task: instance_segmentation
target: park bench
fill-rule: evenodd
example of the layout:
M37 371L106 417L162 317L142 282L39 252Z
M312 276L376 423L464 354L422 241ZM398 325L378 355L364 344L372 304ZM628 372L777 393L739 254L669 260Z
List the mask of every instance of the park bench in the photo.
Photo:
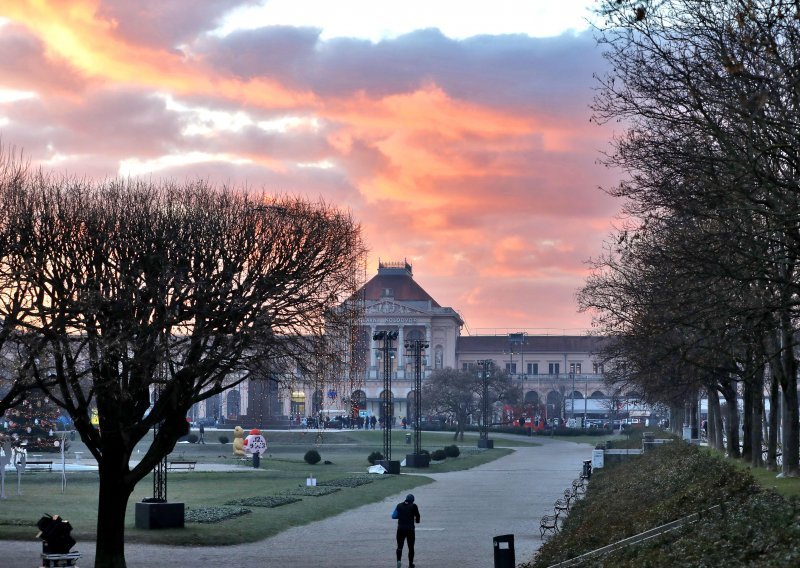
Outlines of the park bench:
M30 471L39 470L43 470L52 471L53 464L52 460L35 460L31 461L26 461L26 470L32 470Z
M577 500L579 496L574 487L571 489L565 489L564 494L564 498L566 501L568 506L572 506L573 502Z
M195 470L196 461L182 460L174 460L168 462L168 471L181 470L191 471Z
M586 486L584 478L579 478L572 481L572 491L576 497L585 494L586 490Z
M543 538L547 531L552 531L554 534L558 532L558 515L557 513L553 515L544 515L540 522L540 537Z
M565 496L556 500L554 504L554 510L557 515L562 512L568 513L569 511L570 505L569 501Z

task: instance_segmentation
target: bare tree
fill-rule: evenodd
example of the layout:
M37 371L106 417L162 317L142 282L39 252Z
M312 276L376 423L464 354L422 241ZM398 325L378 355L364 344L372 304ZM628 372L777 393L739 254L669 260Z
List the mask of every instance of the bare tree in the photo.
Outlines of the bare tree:
M192 405L248 378L250 370L289 358L300 362L329 355L324 331L337 325L335 306L354 293L353 282L364 253L359 228L350 217L325 204L215 189L202 182L158 185L128 180L113 180L97 185L74 179L56 179L40 173L0 184L0 232L13 243L1 252L0 289L22 298L23 312L14 319L24 341L23 363L38 386L70 415L84 443L98 462L100 479L96 561L98 567L124 567L124 518L128 499L135 486L173 449L177 439L187 431L186 414ZM129 462L134 447L156 423L160 429L135 468ZM99 411L99 428L90 424L90 409ZM2 317L13 317L4 303ZM153 390L160 393L151 408Z
M423 382L422 400L423 412L435 414L443 414L452 418L456 424L456 431L453 439L463 441L464 432L470 416L479 416L483 405L483 379L480 373L448 369L436 370ZM494 369L487 375L490 404L497 401L515 404L521 399L521 389L513 384L508 374Z

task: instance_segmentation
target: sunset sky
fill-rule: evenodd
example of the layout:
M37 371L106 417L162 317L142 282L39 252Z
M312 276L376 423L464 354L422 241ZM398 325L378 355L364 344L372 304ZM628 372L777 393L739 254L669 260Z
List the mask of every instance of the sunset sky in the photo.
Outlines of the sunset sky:
M35 164L59 173L102 179L120 175L183 180L204 178L216 183L286 194L301 194L349 209L362 227L370 254L366 277L374 276L379 260L412 262L415 279L441 304L458 310L467 322L466 333L521 330L578 333L589 328L590 316L576 313L575 293L586 275L586 260L598 254L620 205L597 188L614 184L616 173L596 164L614 130L589 123L594 73L602 73L605 65L587 22L589 0L136 0L13 0L0 5L0 142L19 149Z

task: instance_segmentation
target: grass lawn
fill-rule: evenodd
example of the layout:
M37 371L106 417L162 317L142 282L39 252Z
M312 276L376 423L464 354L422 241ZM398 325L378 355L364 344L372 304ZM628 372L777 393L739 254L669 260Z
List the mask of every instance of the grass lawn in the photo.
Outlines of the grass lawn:
M200 463L224 463L235 465L235 471L217 472L169 472L168 498L169 502L185 502L187 509L225 506L226 502L253 497L281 495L304 490L307 476L314 475L318 483L365 474L369 464L366 458L370 452L382 449L382 431L329 431L319 435L314 431L265 432L270 447L258 470L233 458L230 443L223 445L217 441L219 434L232 438L231 432L206 431L206 445L180 443L170 457L196 460ZM511 449L501 447L491 450L477 450L477 434L457 443L461 450L461 456L433 464L427 469L403 469L400 476L373 476L374 482L320 496L299 496L300 501L272 508L247 506L250 513L218 523L187 523L184 529L150 531L135 529L134 503L153 495L150 475L140 482L130 500L126 520L126 542L168 543L174 545L229 545L260 540L294 526L302 525L433 482L425 473L441 473L474 467L508 454ZM80 542L94 540L97 515L98 477L96 473L67 472L68 483L65 494L61 492L61 477L59 473L27 472L22 477L22 496L16 496L16 475L6 474L7 500L0 502L0 539L34 539L37 532L35 523L44 514L58 514L69 520L73 527L73 536ZM452 434L423 432L422 447L431 451L452 444ZM393 431L393 458L402 461L414 448L405 442L405 431ZM307 465L303 460L304 452L314 447L330 464ZM525 445L527 441L496 439L496 446ZM80 442L74 442L68 453L86 450Z

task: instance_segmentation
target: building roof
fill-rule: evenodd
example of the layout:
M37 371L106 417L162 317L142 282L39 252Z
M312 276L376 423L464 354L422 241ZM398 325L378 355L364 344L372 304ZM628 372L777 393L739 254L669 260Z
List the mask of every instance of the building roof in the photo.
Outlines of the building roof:
M425 302L430 302L431 307L442 307L413 279L412 266L407 262L379 262L378 274L368 281L359 292L366 301L376 301L386 298L392 298L397 301L406 302L418 301Z
M602 342L605 338L593 336L576 336L554 335L542 336L526 335L521 338L523 342L511 341L508 335L460 336L457 340L457 352L462 355L470 353L501 352L509 352L513 349L513 353L570 353L574 352L593 353L598 352Z

